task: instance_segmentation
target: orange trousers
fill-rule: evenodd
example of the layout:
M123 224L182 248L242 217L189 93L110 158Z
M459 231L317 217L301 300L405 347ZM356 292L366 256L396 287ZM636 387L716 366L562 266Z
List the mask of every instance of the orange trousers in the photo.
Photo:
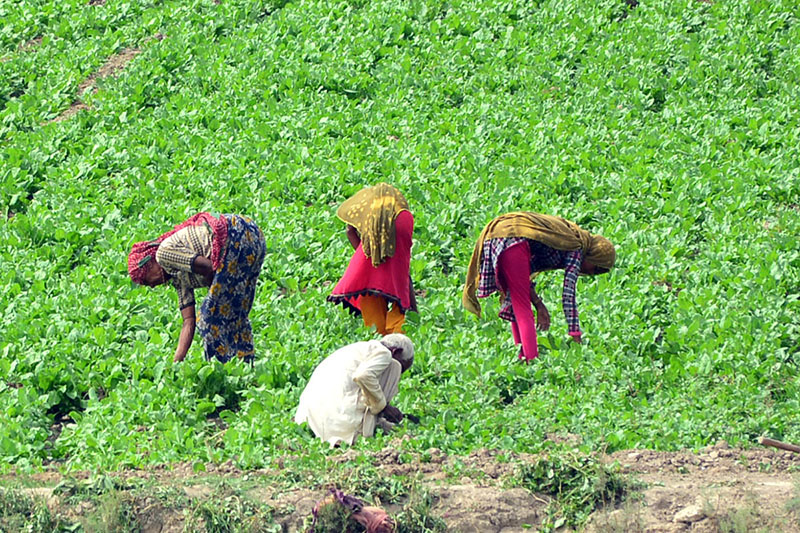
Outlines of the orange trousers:
M389 305L384 297L372 295L365 295L360 297L359 303L361 310L363 320L366 327L370 327L375 326L379 334L384 335L392 333L402 333L402 327L406 317L397 304L392 304L391 310L389 310Z

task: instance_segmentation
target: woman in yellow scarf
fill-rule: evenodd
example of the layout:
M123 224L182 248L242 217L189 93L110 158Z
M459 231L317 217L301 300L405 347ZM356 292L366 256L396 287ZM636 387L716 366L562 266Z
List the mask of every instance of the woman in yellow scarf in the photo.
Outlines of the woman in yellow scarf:
M503 299L499 316L510 321L515 344L522 345L518 358L529 362L539 356L536 329L547 330L550 324L550 314L535 289L535 283L530 281L530 274L548 270L563 269L565 273L562 296L562 303L571 338L580 344L582 335L579 324L575 288L579 274L595 275L607 272L614 266L616 254L613 244L604 237L590 233L572 222L559 217L528 212L513 212L499 216L486 225L476 243L468 269L462 300L464 308L480 317L479 299L500 291ZM534 323L531 302L536 308L538 320Z
M356 315L361 315L367 327L375 326L379 334L402 333L406 310L416 311L416 302L409 273L414 220L405 197L394 187L384 182L361 190L343 203L337 211L337 217L347 224L347 235L354 251L346 271L327 300L342 305Z

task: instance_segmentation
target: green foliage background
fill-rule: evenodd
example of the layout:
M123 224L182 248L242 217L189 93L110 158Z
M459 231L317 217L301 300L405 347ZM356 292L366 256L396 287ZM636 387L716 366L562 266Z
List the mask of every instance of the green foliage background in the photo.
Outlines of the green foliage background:
M697 447L722 438L743 446L762 433L799 442L797 369L800 333L799 167L800 27L796 1L748 0L721 2L643 0L632 10L621 0L532 1L492 0L220 0L113 0L91 7L83 0L28 0L0 4L0 460L0 469L30 469L54 461L66 468L110 469L176 461L219 462L234 458L243 468L269 465L276 456L301 454L313 462L332 452L291 421L300 392L315 365L336 347L373 336L355 319L324 301L350 256L342 225L334 216L336 205L364 185L387 180L406 192L416 219L412 277L424 294L406 329L418 347L417 365L402 383L399 407L422 417L422 425L404 427L406 452L436 447L455 454L482 447L534 452L550 445L547 433L578 433L586 450ZM130 244L159 234L199 210L249 214L265 229L269 249L252 315L258 358L254 368L205 363L198 338L184 365L170 363L181 321L172 289L133 288L125 273ZM530 367L519 365L507 325L496 318L497 299L487 301L480 321L460 307L460 289L474 240L484 224L500 213L519 209L559 214L618 244L618 267L608 275L579 281L579 304L586 345L570 345L561 313L559 274L542 276L554 327L541 338L543 357ZM78 85L115 53L132 46L143 50L117 78L106 78L82 99L93 107L64 122L49 123L78 97ZM358 449L386 447L388 436L357 444ZM230 427L224 432L207 415L216 412ZM57 436L50 426L69 421ZM39 46L19 46L41 36Z

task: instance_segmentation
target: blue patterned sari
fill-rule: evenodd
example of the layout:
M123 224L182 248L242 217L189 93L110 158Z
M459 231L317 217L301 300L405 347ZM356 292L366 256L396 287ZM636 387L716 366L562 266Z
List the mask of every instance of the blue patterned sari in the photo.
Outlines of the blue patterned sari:
M254 361L254 351L252 329L248 314L252 307L257 281L266 251L264 234L250 218L238 215L223 215L228 222L228 233L225 257L216 272L207 296L201 307L197 328L204 341L206 359L215 358L224 364L235 357L250 363Z

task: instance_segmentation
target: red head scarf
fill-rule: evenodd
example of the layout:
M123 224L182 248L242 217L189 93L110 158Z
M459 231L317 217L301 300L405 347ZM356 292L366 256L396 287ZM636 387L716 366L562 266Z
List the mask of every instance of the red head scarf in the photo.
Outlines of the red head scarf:
M128 271L131 279L134 283L143 284L150 260L155 260L155 254L159 246L159 242L153 241L143 241L134 244L128 258Z

